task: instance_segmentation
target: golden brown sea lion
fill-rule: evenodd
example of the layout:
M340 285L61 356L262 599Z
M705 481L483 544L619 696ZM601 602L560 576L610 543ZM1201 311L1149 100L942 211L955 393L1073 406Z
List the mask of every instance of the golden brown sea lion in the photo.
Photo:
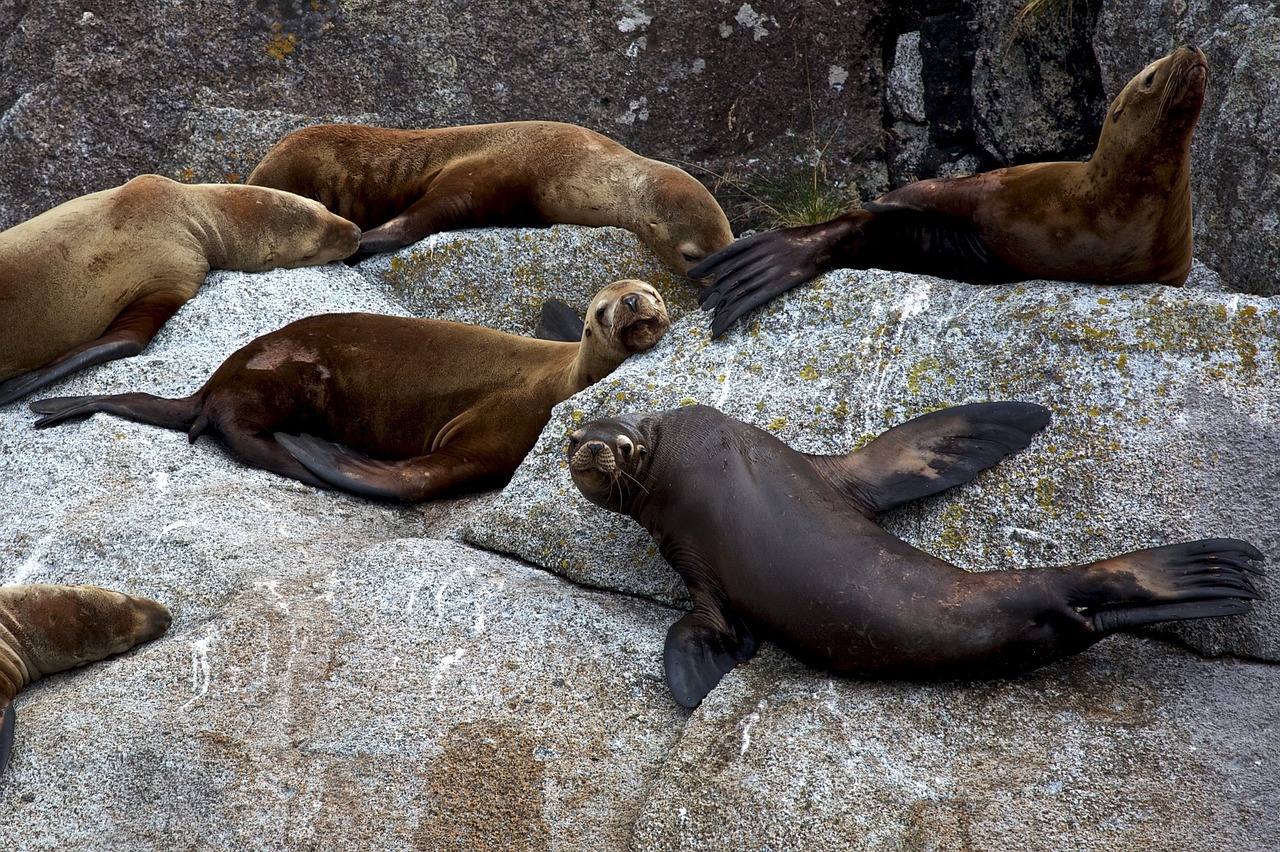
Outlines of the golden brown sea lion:
M157 175L142 175L119 187L76 198L0 234L0 404L7 403L81 368L140 353L168 318L197 293L210 269L253 271L320 264L349 256L358 246L359 228L309 199L261 187L203 184L185 185Z
M1027 164L960 178L932 179L906 185L827 223L762 233L735 243L690 270L690 277L715 276L698 298L704 309L715 311L711 332L717 337L745 313L824 271L836 268L878 268L922 273L981 284L1040 278L1106 283L1185 283L1192 257L1189 148L1207 83L1207 64L1201 51L1184 46L1148 66L1128 83L1110 107L1095 151L1090 161Z
M661 295L644 281L626 280L609 284L593 298L580 343L537 340L461 323L366 314L329 314L303 319L256 339L231 355L197 393L174 401L142 393L40 400L30 406L44 417L35 423L39 428L100 411L159 426L187 431L191 441L207 430L245 462L316 486L340 488L373 497L420 501L455 488L489 485L509 477L536 441L554 405L605 376L630 355L654 346L670 324Z
M172 622L169 610L157 602L98 587L33 584L0 587L0 774L7 767L17 718L12 704L15 694L34 680L126 651L138 643L149 641L163 634Z
M605 136L575 125L540 120L417 130L401 130L342 124L308 127L288 135L264 156L247 183L291 191L314 199L364 228L361 252L391 251L441 231L487 226L544 226L555 223L620 227L632 231L681 276L702 259L733 241L729 224L719 205L701 183L679 168L639 156Z
M856 453L819 457L794 451L776 437L703 405L594 421L570 436L570 470L576 486L591 502L639 521L687 585L695 607L668 632L664 655L667 682L678 703L692 708L736 665L752 656L760 638L772 639L811 664L837 672L862 676L943 679L1002 676L1032 669L1076 653L1118 630L1165 621L1244 613L1259 595L1249 575L1263 573L1251 563L1263 557L1250 543L1231 539L1210 539L1147 549L1084 565L970 573L914 548L872 523L876 514L964 482L1028 443L1050 417L1038 404L1005 402L966 405L930 413L893 428Z

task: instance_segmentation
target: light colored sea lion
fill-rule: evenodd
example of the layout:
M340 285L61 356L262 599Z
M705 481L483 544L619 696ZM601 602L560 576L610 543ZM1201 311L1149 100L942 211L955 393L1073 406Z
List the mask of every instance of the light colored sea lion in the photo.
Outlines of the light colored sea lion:
M210 269L252 271L321 264L348 256L358 247L359 229L312 200L262 187L205 184L187 185L156 175L142 175L119 187L76 198L0 234L0 404L7 403L81 368L140 353L168 318L197 293Z
M1190 145L1207 84L1207 62L1200 50L1184 46L1145 68L1127 84L1108 110L1096 150L1088 162L1058 162L1021 165L965 177L926 180L908 184L827 223L763 233L734 243L689 271L691 277L715 276L698 298L704 309L715 311L711 332L717 336L750 310L825 271L836 268L878 268L922 273L981 284L1040 278L1105 283L1185 283L1192 258L1190 175Z
M673 270L684 276L692 266L734 239L722 209L704 186L678 167L637 155L607 137L575 125L540 120L417 130L399 130L344 124L309 127L291 133L268 152L249 177L248 183L291 191L312 198L364 228L361 252L391 251L440 231L489 226L544 226L556 223L626 228L636 234Z
M881 529L871 520L880 512L967 481L1009 453L1024 448L1048 421L1048 411L1035 404L1007 402L968 405L937 411L893 428L857 452L833 456L804 455L763 431L704 406L593 421L571 435L568 450L573 481L588 500L639 521L689 588L694 609L671 627L663 653L667 682L677 702L695 707L731 668L753 655L759 640L769 638L811 664L840 673L876 678L947 679L1004 676L1036 668L1075 653L1119 630L1160 622L1246 612L1259 595L1250 577L1261 555L1250 543L1229 539L1204 540L1147 549L1084 565L970 573L918 550Z
M141 393L40 400L30 406L43 416L37 428L100 411L188 433L190 440L208 431L245 462L316 486L340 488L371 497L419 501L453 489L491 485L507 479L534 445L554 405L607 375L631 354L653 347L670 325L661 295L644 281L627 280L610 283L593 298L580 343L542 341L461 323L366 314L328 314L303 319L256 339L231 355L196 394L176 401Z
M98 587L32 584L0 587L0 775L4 772L9 760L17 718L12 703L17 692L37 679L126 651L139 643L152 640L163 634L172 622L168 609L156 601Z

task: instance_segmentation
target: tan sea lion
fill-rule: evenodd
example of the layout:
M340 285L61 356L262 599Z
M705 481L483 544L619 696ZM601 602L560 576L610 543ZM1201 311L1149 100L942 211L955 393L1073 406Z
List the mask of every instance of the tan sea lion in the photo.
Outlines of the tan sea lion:
M643 281L627 280L610 283L593 298L579 344L539 340L460 323L367 314L328 314L303 319L256 339L231 355L197 393L175 401L141 393L49 399L32 403L40 428L100 410L148 424L186 431L191 440L208 431L245 462L315 486L340 488L371 497L419 501L456 488L493 485L509 477L532 447L556 404L607 375L631 354L653 347L670 324L661 294Z
M393 251L439 231L488 226L544 226L556 223L626 228L636 234L672 269L682 275L706 256L734 240L722 209L703 185L677 167L637 155L607 137L578 126L556 122L526 121L419 130L401 130L342 124L309 127L291 133L269 151L249 177L248 183L291 191L316 200L365 229L361 252Z
M1088 162L1058 162L1021 165L965 177L926 180L908 184L827 223L763 233L739 241L697 265L688 275L716 278L698 297L704 309L715 311L711 332L717 336L750 310L825 271L836 268L877 268L922 273L981 284L1040 278L1106 283L1185 283L1192 258L1189 146L1204 99L1208 64L1199 49L1182 47L1145 68L1125 86L1108 111L1096 150Z
M198 291L210 269L252 271L321 264L348 256L358 247L359 229L312 200L266 188L207 184L185 185L157 175L142 175L119 187L76 198L0 233L0 404L7 403L81 368L140 353L169 318Z
M18 691L42 677L121 653L137 644L155 639L166 631L172 621L168 609L158 602L98 587L30 584L0 587L0 775L8 764L17 719L12 702Z
M916 549L872 523L876 514L959 484L1026 445L1049 420L1047 409L1026 402L970 404L934 412L899 425L849 455L819 456L796 452L777 438L704 405L593 421L571 435L568 450L573 481L590 502L631 517L645 527L689 589L694 609L670 627L664 653L667 683L678 703L695 707L729 670L752 655L760 639L771 639L810 664L840 673L876 678L945 679L1005 676L1036 668L1075 653L1119 630L1160 622L1247 612L1258 593L1250 577L1261 555L1250 543L1231 539L1212 539L1145 549L1084 565L970 573Z

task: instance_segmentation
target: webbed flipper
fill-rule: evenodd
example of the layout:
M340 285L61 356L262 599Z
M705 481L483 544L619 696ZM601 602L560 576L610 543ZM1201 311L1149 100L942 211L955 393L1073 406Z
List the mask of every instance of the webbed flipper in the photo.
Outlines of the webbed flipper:
M757 644L749 630L741 624L734 625L733 632L728 632L716 624L715 620L695 609L673 624L667 634L664 650L664 667L667 684L673 696L680 705L691 709L697 706L725 674L755 654Z
M4 773L10 758L16 722L16 715L11 699L0 696L0 776Z
M582 338L585 323L575 310L561 300L549 299L542 306L539 321L533 333L533 337L546 340L568 342L579 342Z
M1038 404L1021 402L990 402L956 406L923 415L887 430L860 450L840 456L806 455L820 474L871 517L910 501L939 492L972 479L978 472L997 463L1002 457L1027 447L1035 433L1049 423L1049 411Z

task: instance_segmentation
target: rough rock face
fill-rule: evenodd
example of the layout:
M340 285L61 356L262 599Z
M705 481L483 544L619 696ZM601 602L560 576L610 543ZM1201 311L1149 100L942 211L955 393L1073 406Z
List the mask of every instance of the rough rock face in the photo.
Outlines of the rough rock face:
M823 148L838 180L878 160L882 82L880 0L846 3L718 0L696 5L659 0L600 4L590 0L525 3L514 27L509 4L470 0L366 2L209 0L195 5L129 0L84 10L80 4L8 4L0 8L4 78L0 83L0 200L0 225L7 227L71 197L151 171L205 182L243 179L270 145L301 124L347 118L404 128L537 118L586 124L647 156L708 166L719 175L738 171L749 159L788 174Z
M996 397L1034 399L1053 407L1056 421L1030 447L967 485L896 512L886 526L919 545L973 569L1072 561L1194 535L1242 534L1273 555L1280 551L1273 505L1278 316L1264 301L1198 289L1106 288L1051 284L991 289L887 273L841 273L795 291L720 342L709 341L704 317L673 297L674 327L663 344L558 409L534 453L506 490L417 508L380 504L312 488L244 466L212 443L102 415L40 432L22 403L0 408L0 582L92 582L152 596L169 603L176 619L167 636L118 658L39 681L18 695L14 760L0 782L0 844L7 848L459 848L543 849L1224 848L1264 851L1280 844L1280 741L1274 735L1278 669L1255 659L1208 659L1154 638L1116 637L1069 661L1014 680L964 685L867 683L828 677L771 648L730 674L692 714L677 707L662 682L661 648L680 590L631 523L580 500L561 467L563 435L581 416L693 399L715 404L808 450L843 450L905 417L947 403ZM502 299L501 281L529 289L542 268L551 294L620 277L611 257L645 259L630 233L566 228L445 235L361 264L259 274L215 273L141 356L92 369L50 388L50 395L139 390L185 395L237 346L300 315L340 309L403 312L398 300L428 305L430 290L457 294L434 307L442 316L520 325L535 294ZM1179 630L1176 637L1203 650L1274 660L1276 607L1263 601L1250 616ZM604 590L594 590L457 539L485 540ZM563 278L549 258L568 254L601 258ZM489 258L488 287L458 258ZM1213 283L1201 267L1192 286Z

